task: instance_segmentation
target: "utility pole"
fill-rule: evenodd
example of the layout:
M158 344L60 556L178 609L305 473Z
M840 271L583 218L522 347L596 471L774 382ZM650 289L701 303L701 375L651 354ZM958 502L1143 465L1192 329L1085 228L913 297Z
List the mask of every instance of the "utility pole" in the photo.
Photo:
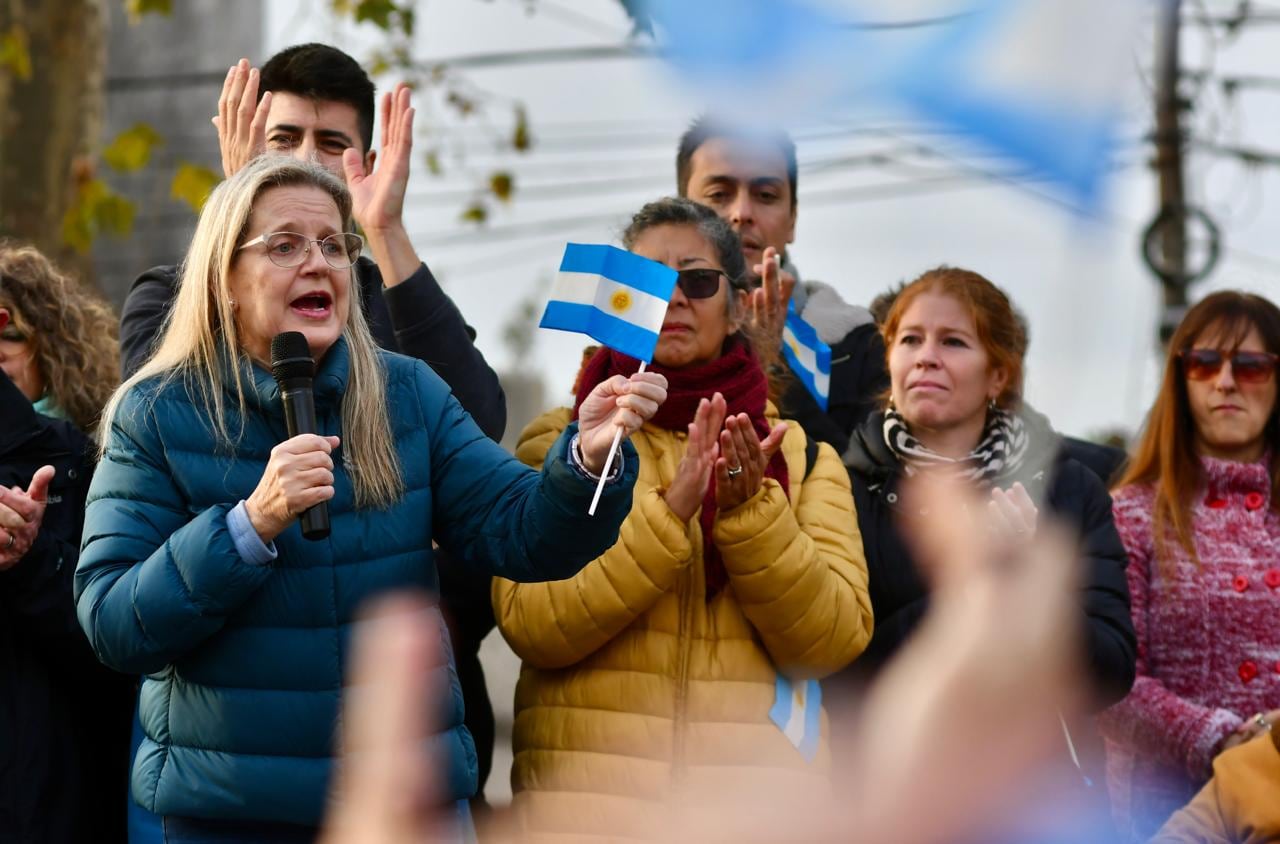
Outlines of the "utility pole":
M1158 177L1160 210L1152 229L1158 229L1159 273L1162 282L1164 303L1160 326L1161 345L1167 344L1187 308L1187 205L1185 200L1183 155L1184 139L1181 117L1184 105L1179 93L1181 0L1163 0L1158 5L1156 42L1155 143L1156 154L1153 165Z

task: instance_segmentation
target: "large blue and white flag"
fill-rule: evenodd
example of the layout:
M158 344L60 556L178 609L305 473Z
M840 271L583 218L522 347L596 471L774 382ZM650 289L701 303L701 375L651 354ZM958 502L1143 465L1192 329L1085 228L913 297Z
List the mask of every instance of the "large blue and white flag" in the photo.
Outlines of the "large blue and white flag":
M780 673L776 677L775 702L769 713L769 717L808 762L812 762L818 749L821 729L821 687L818 681L812 679L794 683Z
M813 396L821 408L826 411L828 406L831 364L831 348L820 340L815 329L801 318L796 311L793 303L789 302L783 333L783 354L792 372Z
M668 305L678 278L676 271L662 264L609 245L580 244L568 243L539 327L582 333L615 350L648 363L652 360Z
M893 95L915 107L920 113L1026 165L1029 175L1043 177L1065 189L1084 211L1097 207L1116 143L1126 75L1150 0L973 0L966 13L900 61L899 70L889 87Z

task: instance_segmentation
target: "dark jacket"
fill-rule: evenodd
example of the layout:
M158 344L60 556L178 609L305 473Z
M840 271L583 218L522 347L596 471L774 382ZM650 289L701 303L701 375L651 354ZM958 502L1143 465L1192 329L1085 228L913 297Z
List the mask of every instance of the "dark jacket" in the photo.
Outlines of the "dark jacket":
M505 396L497 377L474 344L475 334L424 264L403 283L384 289L377 264L363 257L356 265L356 279L372 334L382 348L422 360L433 368L485 434L496 441L502 438L506 422ZM490 577L483 570L463 565L444 554L438 556L441 606L456 650L455 655L466 702L466 724L474 736L480 763L479 794L483 791L491 767L494 739L493 713L478 652L481 642L496 625L490 599ZM160 265L142 274L133 284L122 310L120 338L123 374L127 378L145 362L160 335L179 283L179 267Z
M279 556L267 566L248 563L237 553L227 526L227 512L258 485L273 446L286 437L277 384L260 366L246 374L249 413L242 419L230 395L226 426L243 433L234 452L216 446L204 411L181 381L147 380L133 389L119 408L91 489L85 525L86 538L75 580L78 614L100 660L123 671L146 674L140 701L144 740L133 765L133 797L152 812L184 816L317 824L323 811L352 622L365 600L388 590L411 587L435 591L432 537L463 563L519 580L569 577L613 544L630 504L636 472L635 450L625 446L623 479L608 486L594 518L584 514L595 486L566 462L568 436L552 452L541 474L523 466L483 435L436 375L419 361L383 352L392 429L407 492L387 509L355 509L351 477L337 453L334 497L328 504L333 532L324 542L305 541L296 523L274 540ZM426 750L440 764L442 798L469 798L476 787L476 753L462 721L462 698L450 660L444 659L436 687L451 690L436 710L441 728ZM341 436L341 401L347 385L348 352L341 339L322 360L314 384L319 433Z
M1113 520L1109 493L1095 474L1067 454L1053 430L1036 424L1036 417L1025 417L1031 442L1023 468L1002 487L1020 480L1038 505L1074 528L1081 537L1081 563L1085 566L1082 602L1086 623L1084 631L1089 672L1094 681L1096 709L1123 699L1133 684L1137 643L1129 611L1129 597L1125 573L1127 557ZM883 415L876 412L858 428L844 457L850 473L867 558L876 626L871 645L856 665L863 671L884 663L909 638L928 606L928 589L897 527L898 497L902 466L883 440Z
M1031 441L1026 462L1002 487L1020 480L1039 507L1073 527L1080 537L1082 634L1088 674L1092 681L1091 707L1095 712L1126 696L1135 677L1136 639L1132 624L1126 575L1127 556L1113 521L1110 496L1096 474L1071 458L1042 417L1030 413L1024 418ZM830 697L836 700L875 675L913 633L927 610L930 592L898 528L901 464L883 440L883 413L875 412L856 430L846 455L868 566L875 628L870 646L837 682L829 684ZM1071 795L1100 816L1106 816L1105 763L1101 740L1091 718L1073 722L1068 727L1085 776L1093 784L1086 792ZM1058 772L1051 780L1078 792L1083 779L1070 763L1065 743Z
M124 842L124 792L127 782L128 737L134 681L100 666L76 620L71 581L78 556L85 501L93 468L93 444L73 424L36 414L27 398L0 372L0 485L27 487L39 466L52 465L56 471L40 530L30 551L12 567L0 573L0 842Z

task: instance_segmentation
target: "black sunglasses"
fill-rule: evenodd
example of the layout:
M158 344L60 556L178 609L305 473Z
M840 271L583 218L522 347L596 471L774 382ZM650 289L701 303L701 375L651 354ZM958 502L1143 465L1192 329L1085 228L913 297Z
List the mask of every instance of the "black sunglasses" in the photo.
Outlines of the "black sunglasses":
M713 297L719 290L721 276L728 278L727 274L722 270L710 268L691 268L678 271L677 284L688 299L703 299Z
M1276 354L1265 352L1246 352L1236 351L1230 358L1232 376L1238 381L1248 383L1261 383L1267 381L1274 373L1278 358ZM1212 349L1189 349L1180 353L1184 374L1190 380L1208 380L1218 375L1227 358L1220 351Z

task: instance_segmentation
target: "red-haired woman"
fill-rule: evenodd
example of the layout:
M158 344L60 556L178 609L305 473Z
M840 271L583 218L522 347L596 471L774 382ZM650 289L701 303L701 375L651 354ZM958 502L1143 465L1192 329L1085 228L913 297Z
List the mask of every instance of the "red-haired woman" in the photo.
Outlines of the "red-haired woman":
M1280 520L1273 491L1280 475L1280 424L1277 420L1275 367L1280 350L1280 309L1263 297L1224 290L1207 297L1190 310L1172 338L1162 386L1132 460L1115 493L1115 518L1129 556L1128 577L1139 647L1138 676L1130 696L1103 716L1112 799L1123 833L1145 841L1173 811L1189 800L1209 777L1217 754L1270 729L1280 707Z
M1125 553L1113 523L1109 497L1100 478L1064 452L1059 438L1037 414L1020 412L1026 333L1005 293L981 275L962 269L942 267L924 273L901 292L882 326L891 384L887 405L856 429L845 458L851 474L859 523L865 546L876 627L869 648L850 671L860 677L874 672L914 632L928 605L929 589L906 540L912 521L928 517L912 501L901 480L920 473L943 473L990 491L991 518L1017 541L1035 530L1040 506L1081 533L1081 655L1093 682L1088 701L1096 709L1121 699L1129 689L1134 676L1135 644L1124 574ZM1094 730L1082 725L1071 730L1086 769L1086 779L1101 789L1102 748L1095 737L1092 761L1080 746ZM1064 771L1075 771L1063 746ZM1083 781L1072 772L1071 783Z

